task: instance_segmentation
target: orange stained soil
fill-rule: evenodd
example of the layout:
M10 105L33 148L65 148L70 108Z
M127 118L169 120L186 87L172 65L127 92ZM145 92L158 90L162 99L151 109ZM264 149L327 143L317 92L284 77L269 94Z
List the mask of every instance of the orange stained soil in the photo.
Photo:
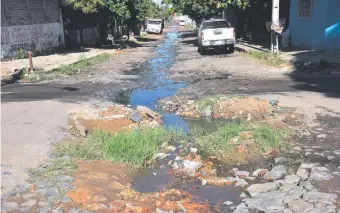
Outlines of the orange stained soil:
M184 207L188 213L210 212L208 204L204 203L198 203L193 201L193 197L190 193L175 189L168 189L153 193L141 193L136 191L131 188L131 176L132 170L123 166L122 164L114 164L109 162L97 161L92 162L78 162L79 166L77 171L74 176L75 179L73 184L75 188L66 194L72 199L72 203L60 204L60 207L64 207L66 210L75 207L97 212L113 212L150 213L155 212L156 208L167 210L182 211Z

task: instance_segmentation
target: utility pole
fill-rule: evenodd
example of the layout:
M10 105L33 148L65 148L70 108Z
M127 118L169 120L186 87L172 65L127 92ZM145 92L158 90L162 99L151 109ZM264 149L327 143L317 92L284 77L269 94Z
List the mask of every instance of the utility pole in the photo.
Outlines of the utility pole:
M278 55L279 51L278 36L278 32L277 32L280 27L279 18L279 10L280 0L272 0L272 15L271 32L271 52Z

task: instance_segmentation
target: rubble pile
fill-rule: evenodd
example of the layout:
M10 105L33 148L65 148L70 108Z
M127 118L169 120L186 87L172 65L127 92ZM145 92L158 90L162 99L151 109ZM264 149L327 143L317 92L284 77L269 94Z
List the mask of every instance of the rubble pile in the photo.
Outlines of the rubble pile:
M117 104L109 106L93 108L94 107L88 107L76 109L69 112L69 128L76 134L85 137L90 131L98 129L113 133L125 131L131 131L137 128L144 128L149 127L154 128L159 126L163 123L159 114L146 107L142 106L137 106L136 110L133 109L124 105Z

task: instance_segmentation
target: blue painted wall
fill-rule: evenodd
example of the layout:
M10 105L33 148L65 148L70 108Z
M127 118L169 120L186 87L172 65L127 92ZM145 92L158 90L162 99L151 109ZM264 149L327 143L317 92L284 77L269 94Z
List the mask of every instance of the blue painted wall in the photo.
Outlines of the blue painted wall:
M340 49L340 0L313 0L313 4L312 17L310 20L304 19L299 19L298 14L298 6L299 0L291 0L290 11L290 19L289 21L290 25L291 37L291 42L292 46L297 47L313 49L320 50L329 50Z

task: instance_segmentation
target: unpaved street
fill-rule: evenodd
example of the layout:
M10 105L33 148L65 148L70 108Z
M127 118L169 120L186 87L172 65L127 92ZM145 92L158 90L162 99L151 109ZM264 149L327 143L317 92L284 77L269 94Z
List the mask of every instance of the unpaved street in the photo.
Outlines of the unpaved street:
M269 67L240 53L229 54L211 53L201 57L195 45L195 32L172 26L167 29L165 39L153 40L140 47L124 51L106 62L74 76L35 84L15 84L2 87L2 144L1 163L3 205L11 212L88 212L160 212L223 212L248 213L255 209L262 212L302 212L306 209L316 212L339 212L340 182L340 89L339 85L340 77L328 75L320 76L296 72L282 68ZM74 176L57 176L58 182L52 183L40 177L31 181L27 171L49 161L49 157L54 157L52 151L53 144L71 136L66 129L67 121L67 112L72 109L85 106L97 106L107 102L124 104L135 108L142 105L160 113L165 126L176 126L188 131L196 124L207 129L213 124L210 119L189 119L179 116L180 110L204 97L211 97L221 95L228 97L254 97L265 100L263 105L273 107L268 102L276 99L282 107L297 109L293 116L301 116L302 120L296 127L287 121L287 126L297 129L298 133L294 138L294 149L280 159L268 159L254 165L231 164L226 165L211 155L202 162L195 147L190 148L190 153L184 161L199 166L192 171L191 178L179 178L174 165L187 144L176 147L167 155L160 153L160 163L141 172L131 172L122 166L103 162L81 162ZM264 180L265 174L251 176L252 172L260 168L265 171L262 167L269 168L271 177ZM222 180L222 184L210 182L204 175L212 171L218 174L217 180ZM300 165L307 176L303 181L300 175L295 174ZM37 169L43 177L49 166L45 164ZM294 162L282 165L283 159ZM272 203L272 209L268 208L266 203ZM307 180L310 174L315 180ZM173 110L165 111L167 107ZM249 106L256 108L256 104Z

